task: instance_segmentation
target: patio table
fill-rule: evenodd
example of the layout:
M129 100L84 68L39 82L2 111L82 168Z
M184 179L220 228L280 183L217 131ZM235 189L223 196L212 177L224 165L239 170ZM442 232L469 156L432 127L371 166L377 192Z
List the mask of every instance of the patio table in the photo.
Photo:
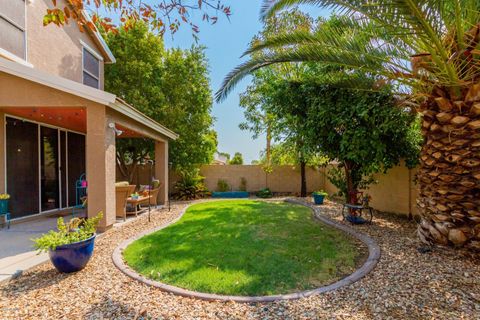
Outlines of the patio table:
M136 216L138 216L138 212L144 211L142 210L138 210L139 205L144 204L148 204L149 208L150 206L150 199L153 197L149 196L139 196L138 198L134 198L130 197L127 198L127 204L131 204L134 208L134 212Z

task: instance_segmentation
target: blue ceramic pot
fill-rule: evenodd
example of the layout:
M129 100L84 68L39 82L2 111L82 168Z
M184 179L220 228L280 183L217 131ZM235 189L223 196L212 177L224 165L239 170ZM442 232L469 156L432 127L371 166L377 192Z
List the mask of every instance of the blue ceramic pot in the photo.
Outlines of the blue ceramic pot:
M9 212L8 209L8 207L9 199L0 199L0 214L5 214Z
M324 200L324 197L326 196L319 194L313 194L314 202L316 205L320 205L323 204Z
M59 246L54 250L49 250L49 256L51 261L57 270L64 273L69 273L79 271L83 269L86 265L90 259L93 253L94 247L94 242L96 235L94 235L88 239L78 242L70 244Z

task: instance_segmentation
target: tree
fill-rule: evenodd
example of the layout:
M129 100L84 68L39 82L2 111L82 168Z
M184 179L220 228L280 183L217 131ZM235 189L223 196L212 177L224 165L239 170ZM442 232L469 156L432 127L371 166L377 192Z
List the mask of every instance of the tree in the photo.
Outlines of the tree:
M419 239L426 244L436 243L480 250L480 193L479 189L480 156L478 143L480 126L480 83L479 55L480 29L480 6L478 1L466 0L398 1L390 0L371 2L352 0L339 1L331 0L281 0L273 1L265 0L262 12L264 18L270 17L280 10L298 4L313 4L323 8L337 9L345 14L342 25L313 32L295 32L253 45L247 50L247 54L277 47L284 48L284 52L251 59L233 70L226 78L216 97L221 100L236 83L248 74L272 64L290 61L308 61L331 64L370 73L381 79L401 84L411 96L410 102L423 115L422 128L424 140L420 158L420 167L417 176L420 188L418 202L421 218L418 230Z
M231 11L230 6L223 5L223 1L213 0L156 0L147 2L143 1L130 0L126 1L122 0L108 0L104 1L96 0L65 0L69 4L62 8L63 2L61 1L52 0L53 8L48 9L43 19L43 24L47 25L52 23L58 26L70 23L72 21L78 25L82 32L86 27L94 31L96 23L105 31L118 32L118 28L112 23L112 19L107 17L103 18L98 14L98 9L102 9L107 12L117 14L124 30L131 30L137 22L141 21L149 24L153 31L157 31L162 35L168 30L173 34L179 29L182 24L189 25L193 35L196 39L199 31L198 25L191 19L195 12L201 13L202 20L213 25L218 21L219 13L228 18L231 16ZM89 9L92 9L92 20L84 12Z
M299 95L306 97L309 101L308 115L306 119L309 130L307 137L309 145L316 146L318 152L338 162L341 172L334 170L329 178L339 189L349 203L356 203L359 189L365 189L374 181L372 174L380 172L385 172L404 159L408 167L414 167L418 162L421 140L420 130L416 115L407 108L398 107L394 96L387 85L379 92L339 88L335 85L319 83L303 83L299 88Z
M244 114L247 121L239 125L242 130L248 130L252 132L254 140L263 132L266 136L266 166L270 167L270 147L272 142L275 138L274 127L276 123L275 115L268 112L267 109L271 103L272 87L275 81L282 79L296 79L301 76L304 69L302 65L289 63L285 63L258 70L254 72L252 82L240 96L240 106L244 108ZM272 17L266 21L264 28L261 32L252 39L251 45L266 40L279 34L283 34L291 30L308 30L311 28L312 20L308 15L304 14L297 10L282 13L279 17ZM260 52L256 55L260 56L265 53Z
M230 165L243 165L243 163L244 163L242 154L240 152L236 152L233 157L229 162Z
M270 147L273 139L275 141L275 131L279 131L274 128L277 122L276 115L268 112L269 107L272 103L271 97L273 93L273 86L276 81L283 79L297 79L302 76L304 69L303 65L289 63L285 63L258 70L253 73L253 78L251 83L244 92L240 94L240 106L244 108L244 114L246 122L240 124L240 129L252 131L253 135L252 138L257 139L260 134L266 134L266 146L265 151L266 161L265 165L270 168ZM282 13L279 17L272 17L266 21L264 29L252 39L251 45L266 40L279 34L283 34L291 30L310 30L312 23L312 19L307 15L297 10ZM265 52L259 52L256 56L261 56Z
M140 23L128 32L121 27L118 34L107 34L107 41L117 60L116 64L106 66L105 75L105 88L130 103L143 113L157 121L165 124L172 130L179 133L180 137L169 144L169 157L174 169L181 170L188 170L200 164L210 163L217 146L216 132L212 129L213 119L210 114L212 106L212 101L207 69L208 65L202 48L193 47L189 50L174 49L165 51L161 37L150 32L147 25ZM134 166L144 158L146 154L152 153L153 145L150 140L136 139L117 139L117 161L127 177L132 173L126 171L126 164L133 163Z

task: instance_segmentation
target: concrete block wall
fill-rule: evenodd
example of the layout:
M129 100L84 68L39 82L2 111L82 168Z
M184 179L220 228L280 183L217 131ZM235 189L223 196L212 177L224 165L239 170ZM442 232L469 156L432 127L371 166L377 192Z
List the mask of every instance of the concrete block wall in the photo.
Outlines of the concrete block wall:
M226 180L232 190L239 190L241 178L245 178L247 182L247 191L255 192L263 188L268 187L274 192L289 194L300 194L300 169L294 166L278 166L274 168L273 172L268 174L264 172L261 166L253 165L206 165L201 167L200 174L205 177L205 183L207 188L212 191L217 190L218 179ZM416 169L410 170L402 164L389 170L384 174L378 174L374 177L379 182L365 191L372 197L371 205L377 210L407 215L412 214L418 214L416 200L418 193L417 187L414 182ZM339 191L330 183L327 177L328 173L332 166L327 167L318 169L307 168L306 172L308 193L322 189L332 195ZM132 183L143 184L148 184L149 167L138 166ZM178 179L174 172L170 172L170 192L174 191L173 187ZM117 171L117 180L121 180L118 169Z

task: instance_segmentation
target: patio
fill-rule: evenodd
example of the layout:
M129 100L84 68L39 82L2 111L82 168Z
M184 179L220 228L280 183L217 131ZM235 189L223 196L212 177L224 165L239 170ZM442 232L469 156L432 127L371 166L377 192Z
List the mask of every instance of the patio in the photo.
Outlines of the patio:
M51 230L56 230L56 226L58 217L62 216L66 222L72 220L71 210L62 214L41 215L30 217L24 221L13 223L9 230L5 227L0 230L0 283L8 280L12 277L20 276L26 270L48 261L48 254L44 253L38 255L33 246L32 238L38 237ZM133 215L128 215L126 222L122 219L118 218L112 228L117 228L137 218ZM86 211L82 209L76 209L75 217L86 217ZM152 207L152 211L162 209L159 205L156 209ZM144 210L143 215L148 215L148 210Z
M141 232L170 222L177 218L184 207L185 203L173 203L171 211L161 210L153 212L151 224L145 215L108 231L98 240L93 258L84 271L71 275L60 274L49 264L44 264L26 272L19 278L0 285L0 309L5 319L31 318L79 318L88 319L109 318L169 318L186 319L197 318L220 319L254 319L258 318L295 319L330 318L348 319L393 318L411 319L426 318L446 319L461 318L473 319L478 316L480 309L480 280L477 276L480 272L480 265L477 259L464 252L447 249L439 249L423 255L417 251L418 241L415 235L416 224L391 214L377 213L371 226L354 226L358 230L366 233L376 240L381 247L382 255L377 267L363 279L351 285L332 292L299 300L262 304L241 304L229 302L209 302L175 296L137 282L120 272L112 263L112 253L119 243ZM340 221L341 205L328 201L322 208L322 214Z

